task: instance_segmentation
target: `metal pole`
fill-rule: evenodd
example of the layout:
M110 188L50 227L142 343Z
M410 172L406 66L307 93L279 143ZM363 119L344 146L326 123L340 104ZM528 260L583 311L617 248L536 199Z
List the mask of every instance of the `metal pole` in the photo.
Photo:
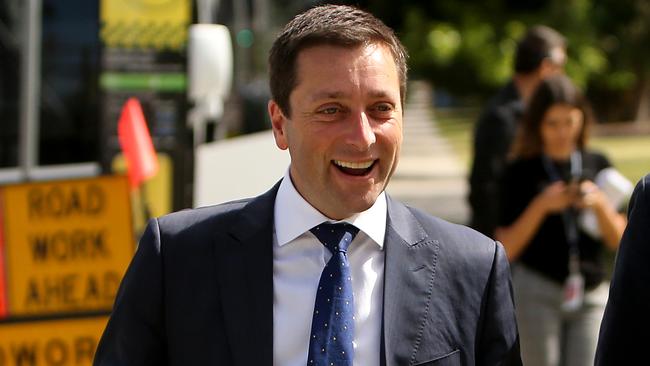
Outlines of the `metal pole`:
M256 78L259 78L261 74L265 73L267 57L266 57L268 49L273 40L274 34L270 27L270 7L269 0L254 0L253 5L252 24L253 32L255 39L255 45L252 54L253 59L252 71Z
M250 49L242 47L235 41L235 84L238 89L248 81L250 73L251 65ZM250 29L249 9L247 1L237 0L233 0L234 30L234 37L236 41L241 31L245 29Z
M269 0L254 0L253 2L254 6L253 23L254 34L257 36L262 35L268 33L269 29L270 9Z
M31 171L38 165L39 145L39 107L41 72L40 68L41 48L41 30L42 0L28 0L24 5L23 12L25 20L21 53L20 102L20 128L19 163L25 178L29 179Z
M220 4L220 0L196 0L197 9L197 13L198 23L209 24L215 23L216 19L217 19L216 14L219 8Z

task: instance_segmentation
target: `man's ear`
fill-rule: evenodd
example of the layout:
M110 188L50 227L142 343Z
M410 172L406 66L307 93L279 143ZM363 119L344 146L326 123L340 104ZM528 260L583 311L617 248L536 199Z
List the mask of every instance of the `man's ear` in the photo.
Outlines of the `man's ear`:
M288 148L288 142L286 132L286 127L288 120L284 115L280 107L273 99L268 102L268 112L271 120L272 128L276 144L280 149L285 150Z

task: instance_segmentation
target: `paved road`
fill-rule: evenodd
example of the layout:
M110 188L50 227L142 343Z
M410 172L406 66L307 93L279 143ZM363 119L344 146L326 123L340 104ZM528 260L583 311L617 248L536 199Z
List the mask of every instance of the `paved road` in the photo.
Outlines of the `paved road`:
M404 141L399 165L388 187L388 193L412 206L420 208L432 214L457 223L466 223L468 219L468 207L465 199L467 190L466 172L464 167L455 154L450 144L441 136L436 127L435 118L432 107L432 91L428 84L421 82L413 82L409 87L409 97L406 104L404 122Z

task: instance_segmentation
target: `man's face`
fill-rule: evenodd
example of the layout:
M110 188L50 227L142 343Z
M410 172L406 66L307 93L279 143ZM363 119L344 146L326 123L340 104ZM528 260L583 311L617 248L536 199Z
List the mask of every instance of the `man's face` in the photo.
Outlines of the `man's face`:
M545 79L552 76L564 73L564 69L566 62L566 52L564 48L560 47L555 47L550 51L550 56L543 61L540 70L541 75L541 79Z
M300 51L296 63L297 83L289 98L291 116L285 116L274 101L269 102L269 110L277 147L290 150L291 160L290 175L297 190L310 204L331 219L342 219L369 208L385 188L397 165L402 139L402 109L397 68L389 50L383 45L371 44L353 48L325 45L311 47Z

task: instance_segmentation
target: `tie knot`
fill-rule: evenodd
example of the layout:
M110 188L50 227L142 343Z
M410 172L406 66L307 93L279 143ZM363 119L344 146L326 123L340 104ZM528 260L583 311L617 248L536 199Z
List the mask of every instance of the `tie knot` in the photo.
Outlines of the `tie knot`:
M323 245L329 249L332 253L341 252L345 253L347 250L349 245L353 240L359 231L355 226L347 223L323 223L317 226L316 226L310 230L319 240Z

